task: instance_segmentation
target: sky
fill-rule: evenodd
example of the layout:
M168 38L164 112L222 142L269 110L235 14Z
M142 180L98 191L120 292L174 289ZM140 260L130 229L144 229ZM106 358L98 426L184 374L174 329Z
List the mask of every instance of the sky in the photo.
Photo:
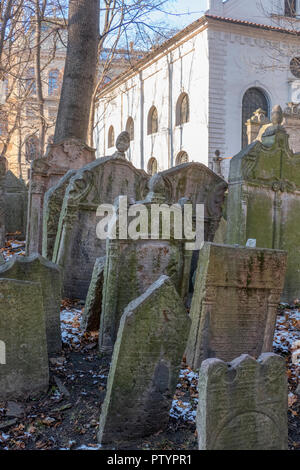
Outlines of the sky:
M202 16L203 12L207 9L207 0L171 0L168 5L168 11L166 6L166 10L171 14L167 16L163 14L164 20L173 24L174 24L174 27L183 28L197 19Z

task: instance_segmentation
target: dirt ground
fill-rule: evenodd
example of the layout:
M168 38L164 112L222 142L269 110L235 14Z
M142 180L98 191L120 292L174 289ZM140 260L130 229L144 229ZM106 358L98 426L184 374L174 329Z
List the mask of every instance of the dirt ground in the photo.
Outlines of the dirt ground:
M97 442L97 430L101 408L105 395L109 367L99 358L97 344L98 340L97 333L82 334L79 327L82 305L65 300L62 302L61 317L63 348L61 355L50 359L50 386L48 392L21 403L15 401L0 403L0 450L96 450L100 448ZM168 428L147 439L136 442L125 449L164 450L190 450L197 449L197 437L195 423L197 400L197 374L183 363L171 412ZM296 361L292 362L293 346L300 338L300 304L291 308L285 305L279 309L274 345L274 352L282 355L286 360L289 385L289 450L300 450L300 383L299 378L300 364ZM11 242L4 254L7 258L13 254L23 254L21 242Z

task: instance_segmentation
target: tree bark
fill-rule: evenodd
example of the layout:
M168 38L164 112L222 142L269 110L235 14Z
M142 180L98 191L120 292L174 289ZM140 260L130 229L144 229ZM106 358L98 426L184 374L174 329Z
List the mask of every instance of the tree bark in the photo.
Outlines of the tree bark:
M64 139L69 138L77 138L87 143L90 110L96 76L97 64L97 56L99 37L99 0L70 0L69 5L68 34L68 41L66 61L61 95L55 131L54 143L58 143Z

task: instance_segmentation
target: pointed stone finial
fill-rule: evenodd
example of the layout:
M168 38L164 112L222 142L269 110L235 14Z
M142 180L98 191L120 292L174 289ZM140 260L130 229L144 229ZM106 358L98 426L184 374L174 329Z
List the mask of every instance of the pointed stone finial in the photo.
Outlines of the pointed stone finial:
M275 126L276 125L281 125L283 121L283 113L282 109L280 105L275 105L272 110L271 117L272 124Z

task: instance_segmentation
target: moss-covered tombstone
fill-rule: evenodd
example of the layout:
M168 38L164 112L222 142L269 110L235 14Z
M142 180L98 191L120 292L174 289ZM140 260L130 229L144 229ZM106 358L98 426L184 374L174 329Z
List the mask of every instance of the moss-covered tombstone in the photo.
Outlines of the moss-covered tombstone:
M60 265L63 270L63 277L64 293L66 297L85 299L88 291L96 258L106 256L106 241L97 238L96 230L98 219L96 215L97 209L100 204L113 204L115 200L121 193L135 200L143 199L147 192L148 175L142 170L136 169L125 157L125 153L117 152L114 156L98 159L79 170L72 176L65 192L56 235L52 261Z
M35 395L40 392L48 390L49 374L47 348L45 318L43 300L40 284L35 282L21 281L13 279L0 279L0 340L2 345L0 363L0 401L12 398L25 398L30 395Z
M183 229L184 215L183 217L184 204L166 205L166 187L164 179L161 174L154 175L149 183L150 191L146 199L136 205L146 218L145 227L146 233L143 232L143 224L139 218L137 223L141 222L140 234L137 239L130 238L120 239L117 231L116 239L107 239L107 254L104 275L102 310L99 337L99 349L104 354L110 356L112 353L118 330L120 320L125 307L133 300L144 293L162 274L169 276L181 297L185 300L188 294L191 264L191 260L193 252L186 249ZM164 237L163 230L164 226L154 216L152 212L153 205L159 208L163 206L168 212L168 219L170 223L170 237ZM180 238L175 238L175 218L174 213L179 214L179 219ZM130 217L131 208L129 204L128 231L129 233L132 221L137 220L135 216ZM153 238L152 228L157 220L157 238ZM116 226L118 231L120 218L119 211L116 219ZM120 211L117 202L116 210Z
M288 391L284 358L271 353L260 355L257 361L248 355L243 355L230 363L226 363L218 359L208 359L203 362L200 370L198 387L199 397L197 413L197 429L199 450L287 450L288 437L287 416Z
M300 154L294 154L289 147L289 138L285 130L281 125L280 108L273 109L274 123L267 128L260 141L255 141L231 160L229 182L229 190L227 208L227 228L226 243L245 245L248 239L257 239L257 247L266 248L281 249L288 251L288 259L285 285L282 300L289 302L300 297L300 239L299 235L300 215Z
M262 353L272 351L273 340L278 306L283 287L286 267L286 252L274 250L227 246L205 243L200 251L193 298L190 312L192 323L187 349L187 362L194 369L199 367L204 359L216 357L229 362L245 352L256 358Z
M43 302L43 312L45 319L48 350L49 355L59 353L62 347L61 336L60 317L61 293L62 289L61 274L60 268L56 265L36 253L28 257L15 256L4 264L0 266L0 278L5 278L37 282L40 284L40 289Z
M176 388L182 358L190 325L188 315L181 299L171 281L167 276L161 276L144 294L129 304L123 313L114 352L108 380L107 393L101 412L98 439L101 444L112 444L117 447L123 443L148 436L166 428L169 420L169 413Z

